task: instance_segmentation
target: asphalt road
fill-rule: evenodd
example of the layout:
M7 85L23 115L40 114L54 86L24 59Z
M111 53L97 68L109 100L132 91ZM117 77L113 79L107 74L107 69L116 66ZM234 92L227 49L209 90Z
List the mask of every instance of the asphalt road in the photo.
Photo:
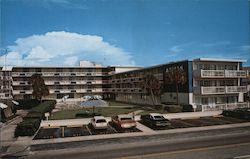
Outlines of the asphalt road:
M86 142L84 146L80 144L76 147L70 147L70 144L76 145L76 143L68 143L69 148L65 147L62 149L58 149L54 150L50 147L47 151L45 146L43 151L40 150L31 152L26 158L46 159L46 158L81 159L108 159L112 158L127 159L135 159L139 158L148 159L229 159L237 156L250 155L250 127L245 127L247 128L242 128L219 130L209 132L207 131L183 134L181 138L181 134L170 136L161 135L159 136L149 137L145 139L137 138L133 138L133 141L128 139L127 142L121 140L121 139L117 142L111 140L94 142Z

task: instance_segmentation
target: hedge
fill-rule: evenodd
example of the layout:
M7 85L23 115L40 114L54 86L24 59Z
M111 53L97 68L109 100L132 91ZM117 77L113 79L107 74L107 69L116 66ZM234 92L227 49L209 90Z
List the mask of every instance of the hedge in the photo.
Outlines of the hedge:
M182 112L182 107L178 105L172 105L170 106L164 106L164 110L165 110L170 113L177 113Z
M15 130L15 137L22 136L31 136L35 134L35 133L38 129L40 125L41 120L37 119L27 119L17 125L16 129Z
M31 112L38 112L43 113L43 114L47 112L51 112L54 108L56 103L56 101L46 101L42 103L35 107L31 109Z
M40 103L40 101L35 99L30 99L26 100L19 100L17 101L19 104L17 108L20 109L24 109L25 110L30 109L34 107L39 105Z
M96 116L100 116L103 114L99 113L94 112L96 113L90 112L84 112L82 113L78 113L74 116L77 117L86 118Z
M188 104L189 105L181 105L182 107L182 112L194 112L194 110L192 105Z
M29 113L24 117L24 121L18 124L15 130L15 137L22 136L31 136L35 134L35 133L38 129L40 125L41 120L44 118L44 113L49 112L49 113L54 109L56 102L57 101L44 101L44 102L31 109Z
M30 112L26 115L27 116L23 118L26 119L38 119L42 120L44 118L44 114L39 112Z
M234 110L224 110L222 114L224 116L235 117L233 118L243 119L250 120L250 114L249 112L244 110L245 109L240 110L242 109L238 109Z

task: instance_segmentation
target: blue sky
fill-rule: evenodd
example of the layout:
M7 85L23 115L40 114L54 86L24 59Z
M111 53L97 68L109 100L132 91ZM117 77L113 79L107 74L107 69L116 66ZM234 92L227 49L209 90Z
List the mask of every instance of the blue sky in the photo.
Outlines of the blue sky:
M249 0L1 0L1 48L8 48L7 63L10 65L78 65L79 60L89 60L108 65L133 65L148 66L173 61L203 57L226 58L234 58L247 60L246 65L250 65L249 22ZM0 65L4 63L3 53L1 53Z

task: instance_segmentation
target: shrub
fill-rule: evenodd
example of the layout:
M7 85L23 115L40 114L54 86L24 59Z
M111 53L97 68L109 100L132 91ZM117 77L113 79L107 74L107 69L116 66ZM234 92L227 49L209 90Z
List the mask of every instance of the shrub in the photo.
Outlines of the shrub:
M47 112L51 112L54 108L56 103L56 101L46 101L42 103L35 107L31 109L31 112L38 112L43 113L43 114Z
M170 106L165 106L164 109L165 110L170 113L178 113L182 111L182 107L178 105L172 105Z
M30 136L34 135L38 128L39 128L40 124L40 120L38 119L27 119L17 125L17 126L15 130L15 137L22 136Z
M24 119L24 121L18 124L15 130L15 137L22 136L31 136L35 134L35 133L38 129L40 125L41 120L44 118L44 113L49 112L50 112L54 109L56 102L57 101L43 101L45 102L41 103L35 107L34 106Z
M30 109L40 104L40 101L35 99L30 99L28 100L18 100L19 105L18 106L17 108L20 109L26 109L24 110L29 109Z
M189 105L181 105L182 107L182 112L194 112L194 110L192 105L188 104Z
M164 107L161 105L154 105L154 109L159 110L160 110Z
M82 113L78 113L74 116L77 117L86 118L96 116L101 116L101 113L96 113L88 112L84 112Z
M39 112L29 112L26 116L25 118L24 116L24 120L27 119L37 119L41 120L44 119L44 114L43 114Z

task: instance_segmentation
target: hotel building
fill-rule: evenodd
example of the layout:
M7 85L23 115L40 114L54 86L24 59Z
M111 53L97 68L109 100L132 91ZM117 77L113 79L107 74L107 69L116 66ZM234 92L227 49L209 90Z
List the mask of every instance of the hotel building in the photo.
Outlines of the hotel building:
M79 99L85 95L94 94L102 95L106 99L110 99L123 102L152 105L152 101L150 95L141 87L141 83L147 74L155 75L161 85L161 95L157 96L156 100L156 104L167 103L176 103L176 89L175 84L169 82L166 78L167 74L166 70L172 67L180 67L185 71L186 81L183 85L179 85L178 94L179 104L189 104L193 106L196 111L205 111L223 109L231 109L239 107L249 107L248 103L244 102L244 98L243 94L247 92L247 86L242 85L242 80L246 79L248 75L248 70L242 70L242 60L217 59L199 58L200 59L187 60L143 68L139 67L111 66L103 66L85 61L80 61L80 66L72 67L1 67L1 90L0 95L3 97L12 97L15 99L28 99L32 97L32 88L29 82L30 77L36 73L41 74L45 82L49 89L50 95L45 99L60 99L67 94L70 98Z
M140 81L148 74L153 74L158 79L162 86L161 95L156 98L157 104L166 103L176 103L176 88L174 83L169 83L166 78L167 74L166 70L172 67L179 67L184 69L186 78L185 84L179 86L178 93L179 104L191 104L196 111L206 111L224 109L231 109L241 107L249 107L249 103L244 102L244 95L247 91L247 86L242 86L242 79L247 78L248 72L247 70L242 70L242 61L240 60L218 59L201 58L190 61L188 60L170 63L141 69L115 74L111 76L110 81L111 88L109 89L115 101L129 102L139 104L153 104L149 93L145 92L140 86Z

